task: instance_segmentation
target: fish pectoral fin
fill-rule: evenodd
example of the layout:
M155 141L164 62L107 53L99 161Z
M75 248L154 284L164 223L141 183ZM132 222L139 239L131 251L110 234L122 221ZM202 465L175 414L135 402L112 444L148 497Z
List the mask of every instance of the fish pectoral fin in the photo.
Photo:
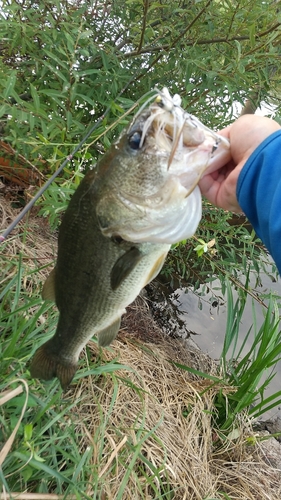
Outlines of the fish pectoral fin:
M56 298L55 295L55 267L50 273L47 278L43 286L42 292L41 296L42 295L43 300L47 300L54 301L54 303Z
M51 340L41 346L36 352L29 367L32 378L37 378L45 380L51 380L55 375L59 379L62 389L66 389L72 380L74 376L77 369L77 364L75 361L71 362L70 360L65 359L64 360L60 354L55 354L50 347Z
M141 259L143 255L137 247L133 247L118 259L112 269L111 274L111 284L112 290L116 290L124 280L132 271Z
M104 347L110 344L115 338L119 330L121 321L121 318L118 318L117 320L108 327L98 333L98 342L99 346Z

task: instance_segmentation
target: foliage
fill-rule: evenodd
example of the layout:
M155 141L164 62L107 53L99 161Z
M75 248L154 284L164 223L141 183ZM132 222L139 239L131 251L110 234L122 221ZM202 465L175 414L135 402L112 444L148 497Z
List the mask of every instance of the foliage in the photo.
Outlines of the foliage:
M250 272L253 282L247 292L260 303L267 298L266 294L258 296L253 291L261 282L261 273L266 273L274 283L278 278L278 272L275 264L269 257L262 243L257 237L250 224L244 216L238 216L212 206L208 202L204 202L202 219L196 235L188 241L175 245L169 254L163 272L163 277L171 286L176 288L180 286L192 288L199 297L212 289L212 282L219 279L221 286L221 295L225 294L227 281L230 280L234 286L245 290L245 278Z
M166 266L163 271L165 279L175 286L187 287L198 295L198 307L202 307L201 298L207 293L212 292L211 303L225 301L227 309L227 319L223 349L220 358L220 374L226 386L219 391L214 403L216 408L214 416L214 424L223 435L233 435L233 427L237 429L241 415L247 413L250 418L257 418L281 404L281 391L265 397L265 392L275 374L276 364L281 358L280 304L281 297L262 290L255 290L262 282L262 274L267 274L274 283L278 278L277 269L265 250L261 242L256 236L245 217L237 216L212 207L206 202L202 221L197 235L183 244L176 245L168 257ZM244 336L241 347L237 348L246 301L252 298L252 326ZM255 311L257 306L264 310L264 322L257 326ZM207 374L199 373L214 383L219 383L219 378L209 378ZM250 351L245 351L248 339L252 339ZM219 280L219 286L211 286L215 280ZM197 372L187 367L182 367L193 373ZM234 303L234 293L236 298Z
M228 429L239 414L247 409L251 417L255 418L281 403L281 391L266 398L263 393L274 376L274 368L277 361L281 359L281 339L279 310L277 304L270 300L265 316L264 321L258 330L253 322L254 333L251 328L247 333L240 349L236 349L247 293L245 292L240 293L240 299L234 304L233 297L230 285L227 286L227 304L228 310L226 332L221 359L221 369L223 377L237 390L228 394L220 393L217 398L216 406L218 411L216 418L220 429ZM244 354L243 349L251 332L255 334L250 351ZM255 316L253 307L253 320ZM263 376L265 380L261 381Z
M69 491L78 499L94 498L85 493L85 486L92 476L93 470L89 463L93 452L92 447L84 449L78 444L81 439L75 427L75 416L71 411L76 404L83 404L83 394L71 401L63 394L57 379L47 384L35 384L29 379L28 362L39 345L42 335L46 340L53 335L56 327L58 313L52 304L43 304L35 292L40 283L36 279L43 269L37 268L33 269L15 254L14 258L4 258L6 272L1 283L0 306L0 328L1 332L0 355L1 374L0 381L0 441L5 445L14 428L18 431L12 442L13 448L7 457L5 447L0 454L0 485L4 487L6 492L13 491L23 491L36 488L37 492L43 494L53 492L59 494L65 494L65 498L69 498ZM127 368L116 361L110 363L92 364L87 373L97 378ZM85 369L76 373L76 380L85 375ZM12 397L4 401L13 389ZM31 280L32 288L28 285ZM1 461L5 458L4 465ZM7 243L10 248L11 242Z
M206 124L215 129L227 124L236 112L236 102L243 104L248 97L256 107L263 101L276 106L275 117L280 120L280 61L281 19L277 1L269 3L259 0L236 1L198 0L149 1L123 0L101 1L95 0L2 0L0 16L0 132L5 142L48 178L71 152L93 123L102 120L86 143L40 202L40 214L47 217L52 227L56 229L64 209L84 170L90 167L120 133L128 121L130 110L137 100L153 88L165 86L182 97L184 106ZM20 421L21 411L25 398L20 394L0 409L1 432L0 441L5 441L18 420L20 424L16 445L7 458L0 480L6 489L13 488L24 490L30 486L42 493L50 492L68 495L70 490L79 498L87 498L84 485L93 479L88 457L99 444L101 453L103 436L94 437L93 448L80 450L69 402L65 400L57 381L34 388L31 381L26 396L29 409ZM207 203L197 238L176 246L166 262L165 272L170 280L192 280L195 288L215 275L220 277L223 289L228 289L228 280L243 290L242 276L253 270L259 280L259 270L266 256L253 233L246 228L244 222L234 227L230 222L230 214L212 208ZM50 305L42 305L39 296L41 264L31 271L25 268L24 254L21 250L13 259L2 256L5 273L0 283L0 326L1 330L0 361L1 366L0 391L15 387L14 378L19 374L28 381L26 363L35 351L40 334L47 338L53 335L58 314ZM265 387L264 383L258 393L255 386L261 373L279 357L276 312L269 308L264 325L257 331L250 357L255 356L252 366L245 357L235 365L226 364L226 352L238 334L238 321L234 322L235 330L229 328L222 359L223 374L237 387L236 393L219 393L217 401L217 423L221 428L231 425L238 413L252 403ZM109 371L115 384L114 372L121 367L117 361L109 365L91 366L88 370L97 376ZM243 312L243 301L234 305L229 291L229 324ZM161 484L163 478L146 456L141 458L140 468L147 463ZM140 458L139 450L131 446L130 465ZM248 382L252 399L239 399ZM271 405L272 400L258 402L256 413ZM81 370L76 377L82 377L86 372ZM165 499L171 497L167 486ZM102 117L109 106L110 113ZM260 372L253 371L258 364ZM273 280L277 272L272 269Z
M228 281L227 286L227 320L226 331L223 348L220 359L219 371L217 376L212 376L183 365L175 364L185 370L210 380L211 384L204 392L219 384L223 386L218 392L214 401L213 424L221 436L232 439L239 437L239 427L242 416L247 414L251 419L255 419L271 409L281 404L281 391L265 397L265 391L275 374L274 369L276 364L281 358L281 338L279 309L274 301L269 302L269 306L266 312L263 324L258 329L255 321L245 336L241 347L237 348L241 322L247 297L247 290L239 289L239 297L234 304L232 288ZM255 336L250 349L246 354L243 350L250 335ZM255 310L253 304L253 320L255 317Z
M230 117L229 111L234 101L242 102L256 92L256 105L262 101L271 102L273 95L277 98L280 79L280 14L276 3L267 4L263 1L221 2L214 0L192 2L179 0L156 2L128 0L108 2L96 1L81 1L4 0L0 15L1 41L0 84L2 131L5 139L32 162L38 163L38 157L47 160L47 172L56 168L62 158L68 154L92 121L102 116L106 107L111 106L111 116L105 119L86 148L91 154L91 163L124 127L120 123L94 146L93 142L112 120L151 88L166 86L174 93L180 93L185 106L210 126L218 127Z

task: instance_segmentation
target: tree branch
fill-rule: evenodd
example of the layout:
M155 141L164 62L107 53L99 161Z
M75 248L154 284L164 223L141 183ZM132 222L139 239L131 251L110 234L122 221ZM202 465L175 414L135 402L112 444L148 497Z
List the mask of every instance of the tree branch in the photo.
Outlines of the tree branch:
M207 4L206 4L190 23L176 38L173 42L171 46L171 48L175 46L175 45L190 29L196 22L206 10L208 6L212 3L213 0L208 0Z
M194 41L186 41L183 45L184 47L188 46L199 45L204 45L222 43L229 43L233 41L242 41L249 40L249 35L243 36L235 36L231 38L225 37L221 37L209 39L209 40L205 39ZM171 49L175 44L183 35L181 35L171 44L167 44L160 46L150 46L146 47L139 51L138 50L132 51L128 53L122 53L122 57L127 58L132 57L138 55L156 52L158 52L162 50L167 51ZM256 34L255 38L256 40L265 36L280 26L281 26L280 21L273 26L267 30L263 32Z
M144 36L146 28L146 24L148 8L148 4L149 0L145 0L144 7L144 13L142 29L139 45L137 49L137 53L139 53L141 50L144 38Z

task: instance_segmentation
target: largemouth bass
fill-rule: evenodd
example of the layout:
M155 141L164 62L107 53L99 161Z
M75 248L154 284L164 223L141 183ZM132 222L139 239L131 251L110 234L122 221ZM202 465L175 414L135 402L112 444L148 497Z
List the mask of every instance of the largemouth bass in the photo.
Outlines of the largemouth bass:
M119 330L121 317L127 307L136 297L144 286L160 272L171 244L193 236L201 217L201 194L197 184L204 170L223 155L226 160L230 157L228 141L206 127L182 109L179 95L171 97L167 89L157 92L155 100L140 111L129 126L97 164L96 168L86 174L72 198L63 219L59 232L57 261L43 288L43 299L54 299L60 313L55 336L37 350L29 368L32 376L48 380L57 376L63 389L69 385L77 369L79 354L90 338L97 335L99 346L110 345Z

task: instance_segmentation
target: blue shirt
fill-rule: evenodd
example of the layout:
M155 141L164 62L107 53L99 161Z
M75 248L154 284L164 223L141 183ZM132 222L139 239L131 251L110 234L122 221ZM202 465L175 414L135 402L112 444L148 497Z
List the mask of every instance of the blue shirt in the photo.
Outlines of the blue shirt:
M247 160L239 176L237 186L237 197L239 204L253 226L257 235L263 242L271 254L281 275L281 130L278 130L263 141Z

